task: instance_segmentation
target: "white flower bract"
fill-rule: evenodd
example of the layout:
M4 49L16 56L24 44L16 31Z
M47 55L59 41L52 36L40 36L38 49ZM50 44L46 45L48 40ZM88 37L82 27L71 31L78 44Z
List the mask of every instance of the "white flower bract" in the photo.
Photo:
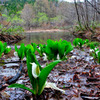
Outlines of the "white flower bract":
M46 61L47 61L47 55L44 53L43 52L44 57L43 55L43 60Z
M57 59L60 60L59 54L57 54Z
M38 77L40 72L39 67L39 66L34 63L30 63L32 64L32 74L34 78L37 78Z
M16 52L14 52L14 56L18 57L18 53Z
M10 46L7 46L7 48L10 48Z

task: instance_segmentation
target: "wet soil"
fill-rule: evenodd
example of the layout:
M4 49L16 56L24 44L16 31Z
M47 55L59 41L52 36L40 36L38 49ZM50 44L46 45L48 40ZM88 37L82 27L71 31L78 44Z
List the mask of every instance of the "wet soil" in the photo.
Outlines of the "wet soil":
M68 60L64 61L63 61L54 67L54 68L49 75L47 81L50 82L56 83L56 85L60 88L65 90L65 94L63 94L59 91L52 89L48 88L50 89L45 88L43 92L40 96L33 96L32 93L31 93L26 90L20 89L10 88L6 87L10 84L7 84L7 80L8 81L17 74L20 66L19 60L18 58L13 55L12 54L10 58L7 58L8 55L4 57L1 59L7 64L0 65L0 86L2 83L4 88L0 90L0 100L32 100L30 99L39 100L100 100L100 65L94 62L94 59L89 55L90 49L91 48L83 48L83 50L78 50L80 49L75 48L72 52L68 54ZM31 88L32 88L30 82L29 78L27 73L26 58L24 58L23 68L21 72L21 76L14 82L18 83L23 84ZM46 63L49 63L53 61L43 61L43 59L39 57L38 53L36 56L42 67L45 67ZM12 61L16 61L15 63L6 63L8 62L14 62ZM6 59L4 58L6 57Z

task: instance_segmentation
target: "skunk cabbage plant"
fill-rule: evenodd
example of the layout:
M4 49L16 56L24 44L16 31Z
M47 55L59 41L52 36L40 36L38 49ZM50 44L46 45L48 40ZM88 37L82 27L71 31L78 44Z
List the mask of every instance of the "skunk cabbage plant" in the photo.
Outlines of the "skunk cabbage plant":
M91 52L92 50L92 55L94 59L97 59L97 55L99 51L99 49L94 46L95 45L91 43L90 46L91 51L90 49Z
M45 43L44 45L40 44L39 43L39 48L36 48L37 52L39 53L40 57L43 57L44 49L46 47Z
M58 44L58 50L60 59L66 59L66 56L69 52L73 50L73 45L72 47L71 42L68 42L65 40L62 41L61 39Z
M58 49L58 41L54 41L50 39L48 39L47 42L47 44L44 50L45 54L46 54L48 59L50 60L54 59L55 61L57 59Z
M47 39L47 44L44 48L44 53L48 56L46 57L50 60L54 59L55 60L56 60L58 55L60 58L61 59L66 59L66 55L72 50L73 50L73 45L72 47L71 42L67 42L66 40L62 40L62 39L58 41L54 41L50 39L48 41Z
M8 47L6 42L4 43L3 44L0 40L0 58L2 55L2 53L7 54L11 51L11 48L9 46Z
M78 45L81 49L84 44L89 42L89 40L88 39L84 40L81 39L81 38L77 38L73 40L73 44L76 48Z
M0 40L0 56L1 58L3 51L4 53L4 47L2 42Z
M76 48L78 44L78 38L77 38L73 40L73 44Z
M44 89L45 87L49 87L62 91L64 94L65 92L65 91L56 87L57 86L53 83L50 83L46 82L48 76L51 71L55 66L56 65L61 61L59 60L54 61L49 64L44 68L43 69L37 60L35 55L31 49L30 48L27 52L27 65L28 73L30 80L30 81L32 85L32 88L34 89L31 89L25 86L26 85L18 84L13 84L8 87L11 88L12 87L25 89L31 92L35 95L40 95Z
M92 53L92 55L95 61L96 59L99 64L100 62L100 50L99 49L95 47L93 43L90 44L90 49L92 50L90 50Z
M85 44L90 42L89 41L87 38L85 41Z
M20 46L20 48L18 50L16 43L15 46L15 51L16 51L18 56L20 59L21 61L25 56L25 44L23 42Z

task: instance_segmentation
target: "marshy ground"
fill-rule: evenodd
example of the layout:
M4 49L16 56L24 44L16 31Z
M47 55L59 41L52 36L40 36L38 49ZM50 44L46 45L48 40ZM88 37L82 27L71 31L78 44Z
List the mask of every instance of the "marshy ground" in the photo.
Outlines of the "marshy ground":
M54 68L49 75L47 80L50 82L56 83L56 85L60 88L65 90L66 91L65 94L63 94L59 91L57 91L53 89L44 89L43 93L35 99L42 100L99 100L100 98L100 65L94 62L94 59L89 55L90 49L91 48L84 47L83 50L82 50L75 48L74 49L74 50L69 53L68 58L67 60L63 61L54 67ZM8 55L4 57L2 57L2 61L9 62L11 63L1 64L0 67L0 100L31 100L31 98L33 98L31 93L26 90L20 89L10 88L6 87L9 85L8 81L13 78L17 74L20 67L20 63L16 61L19 61L19 59L13 55L13 51L14 53L13 49L12 52ZM18 79L15 81L13 82L23 84L31 88L31 86L29 78L27 72L26 60L24 57L23 69L22 67L21 73ZM38 56L40 55L36 54L36 56L42 67L45 67L46 63L50 63L52 61L43 61L43 59Z

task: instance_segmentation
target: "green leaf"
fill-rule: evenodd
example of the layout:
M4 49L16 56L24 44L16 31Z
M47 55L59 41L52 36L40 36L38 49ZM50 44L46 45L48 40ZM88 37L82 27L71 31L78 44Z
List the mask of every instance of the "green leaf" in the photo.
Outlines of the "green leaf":
M21 88L29 91L34 94L33 90L32 90L24 85L22 84L13 84L7 87L10 88Z
M97 57L98 60L99 65L100 63L100 50L98 53L98 59Z
M76 47L78 44L78 38L77 38L73 40L73 45Z
M37 48L37 44L35 43L31 43L31 45L32 45L34 49L34 54Z
M35 50L33 46L29 44L27 46L26 44L25 53L25 57L26 55L28 50L31 49L31 52L35 53Z
M11 50L11 48L5 48L4 53L4 54L8 54Z
M93 43L91 43L90 46L90 48L94 50L95 48L95 47Z
M0 58L1 56L4 51L4 47L2 42L0 40Z
M7 42L5 42L4 44L3 42L4 50L7 46Z
M49 74L54 67L60 62L61 62L61 60L57 60L55 61L54 61L41 70L40 74L38 78L39 82L38 80L39 84L39 89L38 94L39 96L42 92L44 88L45 83Z
M65 49L65 45L67 44L63 43L64 44L59 43L58 46L58 48L60 59L62 59L64 55Z
M66 48L65 55L67 55L70 51L74 50L73 49L72 45L68 45Z
M18 49L16 43L15 46L15 50L17 53Z
M15 50L18 54L18 57L21 59L23 59L25 55L25 44L23 42L18 50L16 43L15 46Z

